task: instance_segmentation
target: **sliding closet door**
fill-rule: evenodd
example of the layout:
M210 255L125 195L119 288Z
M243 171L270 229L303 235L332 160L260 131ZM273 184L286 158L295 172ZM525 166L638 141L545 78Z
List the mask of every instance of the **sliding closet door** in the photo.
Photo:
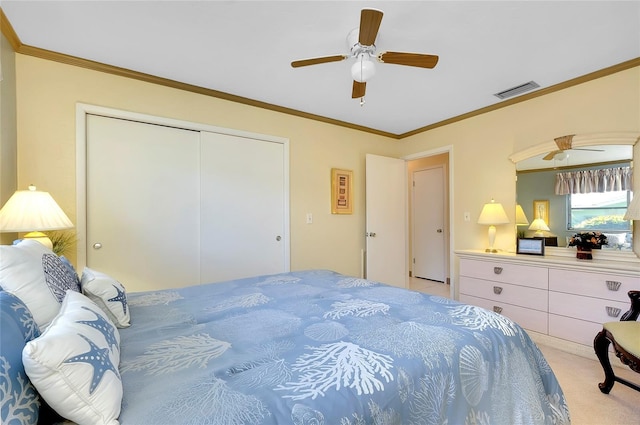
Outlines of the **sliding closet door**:
M87 266L108 274L121 281L129 292L182 286L199 283L200 207L200 171L199 132L99 116L87 115Z
M201 228L202 232L201 247L201 278L203 282L213 282L250 276L288 271L288 262L286 258L287 224L286 218L284 146L280 143L222 134L203 132L201 136Z

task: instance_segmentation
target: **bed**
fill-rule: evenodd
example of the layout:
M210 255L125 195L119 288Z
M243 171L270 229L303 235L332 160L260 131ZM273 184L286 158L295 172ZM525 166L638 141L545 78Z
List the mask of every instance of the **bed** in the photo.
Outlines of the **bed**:
M165 424L565 424L571 423L565 398L550 366L525 331L512 321L496 313L447 299L402 289L325 270L300 271L168 290L127 294L119 282L91 269L76 280L79 287L64 290L58 311L45 327L32 324L22 354L23 365L36 393L64 416L77 422L132 425ZM96 296L95 282L112 292ZM0 284L6 290L8 276L0 269ZM77 382L72 390L58 388L74 378ZM89 359L89 353L104 355L101 364ZM36 368L47 361L51 366L44 372ZM7 290L13 298L21 291Z

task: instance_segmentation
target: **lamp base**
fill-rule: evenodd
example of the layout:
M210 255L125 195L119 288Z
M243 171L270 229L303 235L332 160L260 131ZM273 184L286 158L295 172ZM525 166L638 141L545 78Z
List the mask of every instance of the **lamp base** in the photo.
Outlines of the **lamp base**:
M24 235L23 238L28 239L35 240L47 247L47 248L52 249L53 247L52 241L50 239L47 235L41 232L35 231L34 232L30 232Z

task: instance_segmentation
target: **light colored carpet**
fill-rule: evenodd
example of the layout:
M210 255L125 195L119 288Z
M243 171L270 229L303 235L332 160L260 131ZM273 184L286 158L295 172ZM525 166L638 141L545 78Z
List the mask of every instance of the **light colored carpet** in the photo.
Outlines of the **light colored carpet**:
M568 404L573 425L640 425L640 393L620 383L616 382L609 395L601 393L597 384L604 381L604 372L594 353L593 359L572 354L547 345L538 344L555 374L563 390ZM640 375L625 367L617 367L620 362L614 355L610 353L610 360L616 375L640 385Z

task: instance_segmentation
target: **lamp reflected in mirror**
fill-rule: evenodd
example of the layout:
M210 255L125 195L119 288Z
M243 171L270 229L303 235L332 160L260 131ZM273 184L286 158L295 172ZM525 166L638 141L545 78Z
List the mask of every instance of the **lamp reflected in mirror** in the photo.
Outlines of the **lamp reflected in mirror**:
M533 221L529 227L529 230L531 230L535 231L534 236L537 237L543 237L545 236L543 232L546 231L550 231L550 229L542 218L538 218Z
M527 218L521 205L517 203L516 208L516 214L515 214L517 238L522 238L526 235L525 234L524 230L520 230L519 226L525 226L529 225L529 223L528 218Z

